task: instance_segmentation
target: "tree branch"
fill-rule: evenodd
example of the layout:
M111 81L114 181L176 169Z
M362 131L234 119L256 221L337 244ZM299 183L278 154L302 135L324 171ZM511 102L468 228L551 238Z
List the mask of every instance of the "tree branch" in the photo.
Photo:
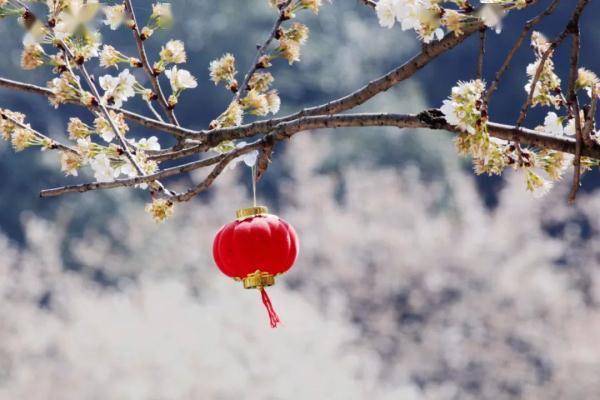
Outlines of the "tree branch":
M112 182L85 184L47 190L40 193L43 197L54 196L64 193L85 191L155 182L159 179L214 165L213 169L200 184L184 193L171 196L174 201L187 201L210 186L230 162L246 152L287 139L299 132L313 129L370 126L391 126L401 128L426 128L464 133L446 122L439 110L427 110L417 115L385 114L364 114L344 115L339 113L357 107L380 93L409 78L431 61L460 44L472 34L486 27L480 22L465 27L463 35L449 34L439 41L424 45L421 52L402 65L344 97L279 118L261 121L233 128L195 131L179 127L174 114L170 124L144 117L128 111L120 110L126 117L145 126L171 133L181 139L195 139L187 142L180 140L177 147L154 155L152 159L159 161L174 159L208 150L225 140L245 138L259 134L263 135L260 140L226 154L166 169L145 177L129 152L127 144L116 129L117 134L129 159L136 167L141 176ZM592 146L569 138L552 136L520 127L531 102L531 92L523 116L514 127L489 122L488 129L491 136L555 150L600 158L600 151L597 145ZM155 73L148 60L132 5L131 0L123 0L129 15L134 22L133 30L141 60L161 104L167 113L172 112L165 98ZM257 69L258 60L267 50L285 18L283 9L293 0L288 0L280 10L280 14L268 38L258 49L255 61L246 75L235 99L242 97L248 89L248 83ZM488 96L495 90L501 77L527 34L534 24L530 24L521 35L497 74ZM0 86L51 96L49 89L0 79ZM484 49L484 36L482 32L477 67L478 76L482 76ZM82 64L80 68L95 96L100 99L93 81ZM555 9L559 0L554 0L546 10L532 21L536 23ZM100 104L98 108L115 128L105 105ZM588 0L579 0L576 12L580 14ZM361 0L365 5L373 7L377 4L371 0ZM534 88L543 66L543 61L532 84ZM528 0L528 6L536 1ZM581 135L581 126L577 128Z

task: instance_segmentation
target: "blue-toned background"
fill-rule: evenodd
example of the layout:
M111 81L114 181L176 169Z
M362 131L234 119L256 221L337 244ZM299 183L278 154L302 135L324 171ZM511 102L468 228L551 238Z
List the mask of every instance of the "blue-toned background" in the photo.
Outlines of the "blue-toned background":
M0 399L364 399L588 399L600 397L600 353L595 341L600 333L600 204L598 171L585 174L577 205L566 206L571 172L544 199L533 199L519 174L508 172L502 177L474 176L469 160L458 158L450 134L439 132L357 128L303 133L276 148L274 160L258 188L261 201L298 228L302 250L296 267L271 289L272 299L285 325L271 332L258 293L244 290L218 273L211 256L212 234L249 201L249 171L241 167L225 173L210 191L190 203L177 206L174 218L158 227L143 210L148 193L124 188L41 200L37 194L44 188L91 180L93 176L63 177L56 154L27 151L16 155L6 142L0 146ZM273 75L282 100L282 115L344 95L399 65L420 50L414 33L379 27L373 11L353 0L334 0L316 16L303 12L300 18L312 31L299 63L274 62ZM263 41L275 16L265 0L173 1L177 22L171 31L157 33L147 44L152 59L165 41L173 37L185 41L189 60L187 67L198 79L198 88L183 95L176 111L181 122L192 128L205 128L226 106L231 95L208 80L208 63L228 51L236 56L241 75L253 59L255 44ZM440 105L456 81L474 79L478 42L475 36L430 64L409 80L376 97L359 110L410 113ZM69 116L90 117L76 106L51 107L45 99L0 88L0 106L25 113L33 127L63 139ZM491 103L491 120L513 124L524 99L525 67L534 60L530 48L523 45ZM50 78L48 71L21 71L19 65L22 31L15 21L0 20L0 76L42 85ZM488 33L484 77L490 81L524 24L550 2L541 0L538 5L506 17L502 34ZM599 4L592 2L583 15L581 65L600 74ZM566 0L538 29L551 38L562 31L575 2ZM129 31L105 31L104 39L132 56L136 49ZM568 40L555 54L556 69L566 83ZM169 182L180 190L203 178L203 171ZM525 125L532 127L542 123L545 110L533 109ZM150 13L149 1L136 1L141 19ZM152 134L131 123L133 135ZM126 107L145 113L143 104L131 103Z

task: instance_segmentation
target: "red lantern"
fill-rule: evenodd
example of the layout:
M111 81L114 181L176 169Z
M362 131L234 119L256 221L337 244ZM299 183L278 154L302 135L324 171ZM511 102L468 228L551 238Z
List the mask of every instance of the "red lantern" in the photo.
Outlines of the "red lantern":
M242 282L245 289L255 288L260 290L263 302L268 312L272 328L276 327L279 319L264 288L275 284L275 276L285 273L292 267L297 257L299 244L297 235L293 227L282 219L274 215L268 214L268 208L260 206L256 207L241 209L236 212L237 220L223 226L216 235L213 245L213 254L216 264L224 274Z

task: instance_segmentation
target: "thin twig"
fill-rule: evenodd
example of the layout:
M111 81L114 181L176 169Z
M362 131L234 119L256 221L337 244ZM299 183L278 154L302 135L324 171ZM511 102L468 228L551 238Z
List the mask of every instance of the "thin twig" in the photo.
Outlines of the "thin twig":
M6 119L12 123L22 129L28 130L34 134L38 138L44 141L50 142L46 148L59 150L72 153L78 155L80 153L75 149L63 144L45 135L29 126L22 123L17 120L9 115L5 113L0 109L0 118Z
M180 125L172 107L169 106L156 74L153 68L150 64L144 45L142 37L136 18L135 12L131 0L124 0L125 9L129 17L133 22L133 26L131 27L138 51L140 60L145 71L148 76L159 103L167 115L169 119L174 125L178 126Z
M163 118L161 116L153 106L151 101L146 101L146 103L150 111L152 112L156 119L160 121L160 122L164 122Z
M81 193L89 191L104 189L108 189L120 187L129 187L181 174L190 172L205 167L216 164L224 159L226 155L220 155L188 163L179 166L168 168L150 175L125 179L120 179L110 182L97 182L66 186L57 188L44 190L40 192L40 197L53 197L68 193ZM244 154L252 149L250 148L246 149L247 145L244 148L236 149L238 155Z
M248 89L249 83L252 77L260 67L259 62L262 56L264 56L268 48L279 30L281 25L286 19L286 11L288 7L293 0L288 0L279 6L279 14L267 38L262 45L258 46L256 55L250 68L246 74L243 82L233 99L236 101L244 97Z
M87 70L84 62L76 63L74 55L64 41L60 41L59 48L63 54L65 59L65 64L71 75L76 76L70 64L70 60L74 61L87 83L98 103L98 106L105 118L118 138L123 148L125 154L136 170L141 176L145 176L145 172L140 166L135 158L129 149L128 144L110 114L106 106L102 103L100 95L94 82ZM153 188L163 192L168 195L171 193L158 181L152 183ZM28 7L24 5L25 10L37 19ZM82 92L83 92L81 85L78 81L77 84ZM91 108L92 113L96 114L96 112Z
M575 86L578 73L578 69L580 46L580 40L579 17L573 19L571 28L572 38L572 45L570 59L568 105L575 119L576 143L576 150L573 162L574 168L572 186L568 198L569 203L574 203L580 186L581 172L581 161L583 138L578 99Z
M509 67L515 55L530 31L546 17L553 13L561 0L553 0L553 2L549 5L547 9L526 23L524 28L516 41L504 60L500 68L497 72L494 79L487 90L483 101L488 104L493 94L497 88L503 75Z
M532 79L531 86L526 99L520 110L519 115L515 124L517 126L521 126L525 120L529 109L533 101L533 97L535 92L535 89L538 83L544 68L546 62L550 56L554 51L558 45L562 42L567 35L563 33L567 32L566 29L557 39L551 42L548 48L543 53L538 66Z
M361 2L365 5L374 9L376 9L375 8L377 4L375 1L371 0L358 0Z
M480 31L479 36L479 48L477 64L477 76L476 74L477 79L482 79L483 77L483 72L485 52L485 47L486 33L487 29L483 27Z
M517 120L515 124L517 128L521 127L527 115L528 111L532 104L535 90L541 76L545 64L549 57L553 54L554 50L558 47L571 32L573 28L572 25L579 20L579 17L585 6L589 0L579 0L579 1L567 25L560 35L551 42L548 47L543 53L531 83L531 87L525 102L522 106ZM515 143L519 159L519 165L523 165L522 153L519 140L517 139Z
M583 142L588 146L593 145L595 142L591 136L594 131L595 127L595 118L597 106L598 94L593 88L592 90L591 104L587 112L585 123L582 132Z

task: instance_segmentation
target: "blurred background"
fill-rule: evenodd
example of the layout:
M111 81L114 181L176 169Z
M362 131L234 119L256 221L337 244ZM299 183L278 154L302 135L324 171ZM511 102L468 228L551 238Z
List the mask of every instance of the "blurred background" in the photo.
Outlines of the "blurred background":
M146 192L122 189L40 200L39 189L93 179L61 176L57 155L30 151L15 155L7 143L0 145L0 399L19 399L589 399L600 398L600 174L586 173L577 204L566 206L571 173L542 200L527 194L522 176L510 172L501 177L475 177L469 161L457 157L450 134L439 132L361 128L300 134L276 149L274 161L258 186L259 200L296 227L302 244L298 264L269 291L284 325L272 331L258 294L224 277L214 265L211 252L213 234L232 219L236 209L249 204L250 171L240 166L224 174L207 194L176 208L175 217L157 226L142 208L148 200ZM403 62L420 49L414 34L380 28L373 12L354 0L336 0L316 17L305 12L301 19L311 28L311 37L299 64L275 63L274 72L283 103L281 115L346 94ZM177 22L173 30L155 35L148 44L152 56L168 38L185 40L190 61L187 66L199 79L199 88L184 94L177 109L180 120L189 127L203 128L224 109L230 96L208 80L208 62L228 51L236 55L239 70L245 71L275 17L264 0L173 1ZM475 36L407 81L367 103L361 110L405 113L439 106L456 81L474 79L478 44ZM0 89L0 106L26 113L33 127L63 139L69 115L88 117L82 109L66 106L54 111L45 99ZM524 97L525 68L534 58L524 45L491 104L492 121L514 124ZM14 21L0 22L0 76L44 85L48 71L25 72L19 69L21 31ZM523 21L540 12L549 2L541 0L536 7L508 15L501 35L488 34L485 76L490 80L520 31ZM600 26L595 23L600 4L592 2L584 14L582 65L600 73ZM550 37L561 31L573 5L567 0L539 29ZM129 31L106 32L105 39L128 54L136 54ZM201 180L205 171L171 181L179 190ZM559 50L555 60L565 82L567 48ZM544 114L534 109L526 125L540 125ZM150 2L137 1L142 17L150 13ZM152 134L132 124L134 135ZM127 107L144 111L139 103Z

